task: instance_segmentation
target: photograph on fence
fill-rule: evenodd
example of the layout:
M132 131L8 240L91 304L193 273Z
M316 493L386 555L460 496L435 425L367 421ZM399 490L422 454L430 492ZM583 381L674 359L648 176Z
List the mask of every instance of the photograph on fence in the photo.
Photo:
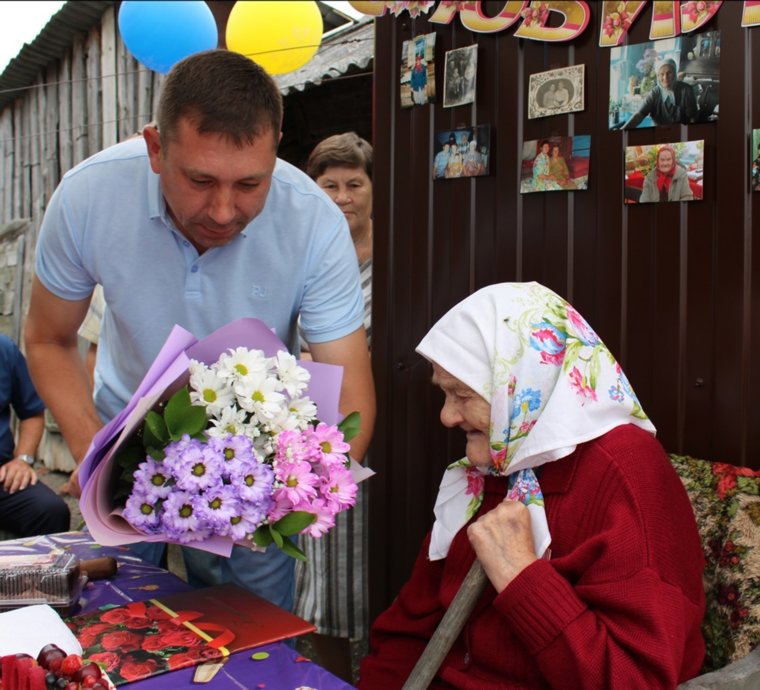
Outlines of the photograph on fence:
M490 133L490 125L478 125L472 127L438 132L434 138L433 178L438 179L482 176L489 174Z
M626 129L717 121L719 113L720 69L720 32L714 31L693 35L683 35L668 39L621 46L610 49L609 129Z
M520 192L525 193L555 191L587 190L588 184L591 135L579 135L577 136L555 136L545 139L524 141L522 152Z
M402 42L400 93L401 107L410 107L435 102L436 95L435 80L435 33L430 33Z
M673 202L703 200L704 140L689 141L651 145L627 146L625 152L624 187L624 203Z
M582 111L584 107L584 64L531 74L529 80L528 107L528 118L531 119L578 111Z
M447 51L445 55L443 108L447 108L474 103L476 90L477 62L477 45L472 45L463 48Z

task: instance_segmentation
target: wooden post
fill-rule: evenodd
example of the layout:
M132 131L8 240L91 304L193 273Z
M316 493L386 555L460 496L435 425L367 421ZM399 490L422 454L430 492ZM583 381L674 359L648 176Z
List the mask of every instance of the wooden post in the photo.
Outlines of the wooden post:
M470 615L488 580L484 570L478 560L475 560L453 600L404 685L402 690L426 690Z

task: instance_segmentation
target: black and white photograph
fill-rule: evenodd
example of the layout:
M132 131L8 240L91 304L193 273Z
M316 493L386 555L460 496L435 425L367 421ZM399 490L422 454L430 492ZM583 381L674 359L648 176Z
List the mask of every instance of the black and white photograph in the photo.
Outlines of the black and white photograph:
M473 45L462 48L447 51L445 55L444 89L443 108L450 108L475 102L477 67L477 45Z
M577 65L549 71L531 74L529 81L528 110L528 119L533 119L571 112L584 110L584 65Z

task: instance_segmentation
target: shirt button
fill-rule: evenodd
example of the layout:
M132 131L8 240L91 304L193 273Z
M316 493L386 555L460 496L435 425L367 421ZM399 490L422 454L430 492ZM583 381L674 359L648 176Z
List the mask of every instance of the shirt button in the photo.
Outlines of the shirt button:
M194 266L196 265L192 266L191 271L192 273L196 273L198 270L198 266Z

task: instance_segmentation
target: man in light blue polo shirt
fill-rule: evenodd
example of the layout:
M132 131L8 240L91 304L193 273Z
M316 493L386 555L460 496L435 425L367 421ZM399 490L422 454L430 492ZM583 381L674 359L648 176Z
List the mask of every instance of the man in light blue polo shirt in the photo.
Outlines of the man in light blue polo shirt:
M26 331L28 361L39 392L55 417L76 460L80 463L95 432L126 405L175 323L201 338L236 318L255 317L267 323L294 352L298 344L296 325L298 316L315 360L344 366L341 411L360 410L363 432L352 441L352 456L361 460L369 442L375 414L374 391L363 321L363 305L353 244L343 214L304 173L276 157L282 118L282 99L274 81L256 63L232 51L214 50L196 54L178 63L166 78L159 103L158 126L145 127L142 138L125 141L90 158L67 173L51 199L39 234L35 280ZM195 583L234 581L285 608L292 606L293 561L272 548L263 555L238 546L229 560L186 548L188 572ZM106 303L96 365L94 405L75 337L95 285L102 284ZM70 486L78 492L78 480L73 474Z

